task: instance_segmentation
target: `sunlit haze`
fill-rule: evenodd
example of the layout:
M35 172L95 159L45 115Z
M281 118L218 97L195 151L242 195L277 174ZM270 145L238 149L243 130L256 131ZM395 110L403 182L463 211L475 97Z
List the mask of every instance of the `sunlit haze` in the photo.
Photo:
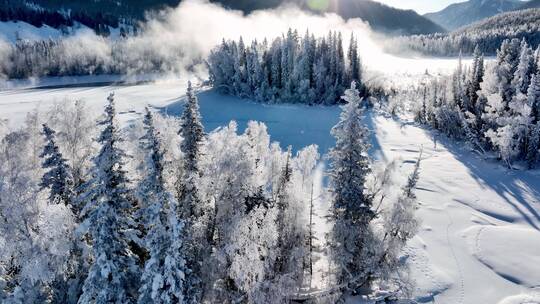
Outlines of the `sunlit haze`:
M453 3L464 2L463 0L377 0L377 1L397 8L406 9L411 9L416 11L421 14L438 11L443 9L449 5Z

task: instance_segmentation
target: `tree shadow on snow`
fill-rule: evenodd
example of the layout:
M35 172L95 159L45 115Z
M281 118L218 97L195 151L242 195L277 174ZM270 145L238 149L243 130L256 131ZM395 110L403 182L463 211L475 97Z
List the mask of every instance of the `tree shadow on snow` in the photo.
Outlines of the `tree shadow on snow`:
M533 171L529 171L511 170L504 167L502 163L492 161L485 159L471 151L470 146L465 142L458 142L443 135L437 136L440 146L446 148L459 161L467 167L472 177L482 186L490 188L494 191L534 229L540 231L540 214L537 208L540 208L539 202L540 196L540 177ZM509 222L509 218L505 216L479 210L478 211L502 221ZM433 139L433 131L423 128L424 132ZM462 190L466 192L467 188Z

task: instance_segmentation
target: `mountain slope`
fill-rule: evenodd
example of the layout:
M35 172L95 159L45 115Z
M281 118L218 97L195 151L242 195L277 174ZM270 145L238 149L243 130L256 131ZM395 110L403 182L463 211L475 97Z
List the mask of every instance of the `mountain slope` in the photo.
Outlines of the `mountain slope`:
M430 55L449 56L456 56L461 52L465 55L471 55L476 45L479 45L481 51L490 56L495 55L497 50L505 39L524 39L527 43L535 48L540 45L540 8L533 8L531 9L513 11L501 14L488 18L446 34L423 35L407 36L391 39L387 44L388 50L393 52L407 50L411 50Z
M452 30L471 24L482 19L494 16L501 13L519 9L524 4L518 0L471 0L461 3L456 3L449 6L441 11L434 13L429 13L424 16L447 29Z
M409 34L428 34L440 32L444 32L444 29L432 21L411 10L401 10L370 0L341 0L339 1L329 1L340 5L329 5L319 10L311 10L317 12L334 12L347 19L358 18L368 22L376 30L388 33L411 35ZM35 5L53 12L62 11L81 12L94 18L101 18L106 14L119 20L130 19L143 19L145 12L149 10L155 10L165 7L176 7L182 0L96 0L92 1L82 0L67 1L63 0L32 0ZM292 3L310 11L309 0L210 0L210 2L218 3L228 8L239 10L248 13L255 10L275 8L283 4ZM0 0L1 6L5 8L12 7L27 7L26 0ZM13 21L18 19L9 19Z
M540 8L540 0L531 0L523 4L518 8L520 9L539 8Z
M341 0L334 2L338 5L328 7L328 11L334 12L347 19L354 18L359 18L368 22L376 30L398 34L428 34L432 33L445 32L444 29L434 22L418 14L412 10L404 10L398 9L370 0Z

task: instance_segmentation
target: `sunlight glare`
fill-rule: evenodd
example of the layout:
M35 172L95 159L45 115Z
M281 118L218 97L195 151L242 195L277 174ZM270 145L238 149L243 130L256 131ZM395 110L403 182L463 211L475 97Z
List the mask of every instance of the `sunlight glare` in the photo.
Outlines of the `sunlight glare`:
M319 11L325 11L329 8L330 2L330 0L308 0L307 3L308 7L312 10Z

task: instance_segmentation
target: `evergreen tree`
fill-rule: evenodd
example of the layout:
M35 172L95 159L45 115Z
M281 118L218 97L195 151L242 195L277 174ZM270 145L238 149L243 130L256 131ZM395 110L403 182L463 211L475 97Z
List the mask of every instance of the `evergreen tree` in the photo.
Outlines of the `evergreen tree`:
M292 168L291 170L290 161L291 153L289 148L286 163L282 171L279 182L278 187L277 208L278 212L277 221L277 226L278 236L276 264L275 271L277 275L284 273L287 261L290 257L290 252L294 244L292 241L289 227L291 223L287 221L287 212L289 212L290 204L290 197L288 191L288 187L291 180Z
M62 155L56 142L55 131L50 128L47 124L43 124L43 131L46 141L43 151L40 156L43 160L43 168L47 170L42 177L40 184L41 189L49 189L49 203L54 204L63 204L71 209L71 216L74 216L75 221L78 221L79 211L74 204L73 181L67 161ZM81 283L86 270L84 269L81 249L77 240L73 238L72 232L70 230L69 239L72 243L66 263L65 271L55 277L54 281L50 283L51 295L51 303L76 303L77 298L80 294Z
M136 259L129 246L128 232L132 226L131 201L123 158L125 154L119 146L121 140L115 121L116 114L114 100L112 93L108 98L108 104L105 109L105 118L98 124L104 127L97 141L102 145L99 153L94 159L94 172L93 178L86 186L85 196L88 202L83 210L83 215L86 219L82 225L86 227L92 241L94 261L90 267L88 275L83 286L83 292L79 300L79 304L94 303L98 304L113 303L123 304L135 302L138 283Z
M338 267L341 269L338 275L338 283L342 284L349 282L349 288L357 289L359 282L363 282L367 277L358 278L359 276L368 275L370 265L373 236L370 226L370 222L374 217L374 213L371 209L372 203L371 199L365 192L365 185L367 176L370 172L370 162L367 153L369 147L368 140L368 130L362 123L362 112L360 106L360 97L354 81L350 89L346 90L345 94L342 98L349 103L342 107L340 122L332 129L332 133L336 139L336 146L330 151L331 167L330 173L333 196L332 216L335 222L331 236L331 244Z
M531 126L530 136L529 138L527 155L526 158L528 166L529 169L533 169L538 161L539 152L540 146L540 123L537 122Z
M351 34L351 37L348 51L349 65L349 77L348 81L356 81L359 85L361 82L361 66L360 59L358 53L358 42L356 38L355 39L354 34Z
M532 108L531 112L534 124L540 120L540 69L539 71L531 76L531 82L528 89L527 94L527 103Z
M512 82L519 63L520 51L521 44L518 39L513 39L511 40L505 40L501 45L500 49L497 53L496 77L498 78L500 94L502 98L504 106L501 110L508 110L508 104L512 99L516 92L515 86L512 86Z
M184 111L181 118L181 128L179 132L182 138L181 151L185 155L184 164L184 171L187 173L199 173L198 158L199 158L201 146L204 138L204 130L201 121L201 116L200 116L198 100L193 90L191 82L188 82L187 99Z
M141 183L139 189L144 201L142 216L147 232L144 241L145 246L149 253L149 258L145 265L141 278L141 285L139 289L138 303L164 303L171 304L184 302L185 292L184 286L186 278L189 274L183 255L184 246L183 223L177 219L176 208L177 204L172 195L164 187L163 169L164 165L163 154L157 132L154 127L153 116L147 107L144 119L145 134L141 139L142 145L148 154L146 162L145 177Z
M46 140L46 143L40 157L44 159L42 167L46 170L41 180L40 185L41 189L49 189L49 203L62 203L71 207L71 200L73 196L73 190L72 192L73 183L67 161L59 150L55 137L55 131L50 128L47 124L43 124L43 134Z
M483 55L480 50L478 44L475 48L473 55L473 64L470 76L470 85L468 89L468 97L472 108L468 110L478 116L482 113L478 111L477 103L478 97L478 93L481 89L480 84L482 83L484 74L484 62Z
M186 262L187 268L191 269L191 274L186 281L186 292L185 303L196 303L200 302L203 295L202 278L202 273L203 261L210 253L210 246L213 236L211 230L213 218L204 217L214 213L206 210L200 197L198 186L201 172L199 168L200 154L205 134L201 121L199 110L198 100L193 91L191 83L189 81L187 92L187 102L182 117L181 128L179 132L182 136L181 151L184 155L182 175L179 177L179 189L178 193L179 211L179 218L185 223L186 243Z
M534 72L534 63L533 52L524 39L521 44L521 49L518 66L514 74L513 84L515 87L517 93L526 94L531 80L531 76Z

